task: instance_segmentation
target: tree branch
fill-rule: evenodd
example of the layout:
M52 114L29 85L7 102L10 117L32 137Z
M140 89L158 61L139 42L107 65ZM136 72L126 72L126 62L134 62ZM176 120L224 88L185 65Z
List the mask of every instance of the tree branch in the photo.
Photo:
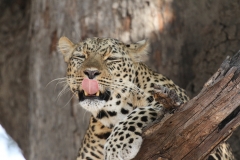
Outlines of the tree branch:
M187 103L180 106L180 108L173 114L167 114L164 119L144 129L143 135L144 141L142 147L135 160L147 160L145 159L153 160L174 159L193 160L206 158L211 151L220 143L228 138L232 133L240 124L240 51L231 58L227 57L218 70L208 81L204 86L201 92Z

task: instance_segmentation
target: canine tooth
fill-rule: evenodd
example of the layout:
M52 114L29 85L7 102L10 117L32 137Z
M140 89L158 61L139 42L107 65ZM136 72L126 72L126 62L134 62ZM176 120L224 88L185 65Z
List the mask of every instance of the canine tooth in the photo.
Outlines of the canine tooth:
M84 92L84 93L87 97L88 93L85 91Z
M100 91L99 90L96 94L96 96L99 96L100 95Z

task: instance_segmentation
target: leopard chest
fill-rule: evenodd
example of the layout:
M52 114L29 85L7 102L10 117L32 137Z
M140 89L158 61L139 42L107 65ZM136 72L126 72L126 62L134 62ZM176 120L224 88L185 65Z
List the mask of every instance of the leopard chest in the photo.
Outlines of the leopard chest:
M111 128L115 126L118 122L122 120L133 111L134 107L132 103L128 101L126 101L119 99L113 99L106 103L106 104L102 109L93 113L92 113L94 117L100 121L104 126Z

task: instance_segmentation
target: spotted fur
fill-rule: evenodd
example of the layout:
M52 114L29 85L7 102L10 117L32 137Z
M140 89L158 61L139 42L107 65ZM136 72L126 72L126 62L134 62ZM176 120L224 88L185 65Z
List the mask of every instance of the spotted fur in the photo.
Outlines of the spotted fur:
M147 53L148 45L146 41L142 41L131 44L126 44L116 39L104 38L90 38L82 42L75 44L65 37L60 38L58 47L68 65L67 72L67 82L73 92L78 96L80 105L85 109L92 113L89 127L86 133L81 147L79 151L78 160L82 159L93 160L97 159L114 160L129 160L135 157L141 147L142 139L142 128L156 119L164 116L165 107L157 101L151 93L154 89L154 84L160 85L176 92L182 102L186 102L188 98L184 91L169 79L158 73L154 72L141 62L143 55ZM89 97L83 90L81 84L84 78L94 79L97 80L100 88L100 94Z

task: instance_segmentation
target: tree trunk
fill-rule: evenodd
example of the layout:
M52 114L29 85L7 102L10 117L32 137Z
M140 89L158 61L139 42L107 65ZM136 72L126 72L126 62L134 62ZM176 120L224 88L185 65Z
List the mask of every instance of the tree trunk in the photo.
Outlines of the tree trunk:
M64 91L62 96L58 96L66 84L61 80L54 83L46 84L57 78L63 78L66 74L66 65L61 54L58 53L56 47L59 38L64 35L70 37L76 41L80 41L80 20L83 15L85 10L80 9L80 4L76 1L64 1L52 0L50 1L33 1L31 8L31 15L29 32L30 44L29 69L30 85L29 98L30 118L29 116L30 126L29 137L31 142L30 146L31 150L28 159L74 159L77 155L78 149L88 123L88 114L77 105L76 101L70 93L68 89ZM57 82L60 82L59 86L55 86ZM60 87L62 83L64 86Z
M159 123L152 126L144 131L144 141L140 151L135 159L138 160L144 160L148 159L152 160L161 159L178 159L187 160L206 159L207 157L215 147L223 141L227 139L240 124L240 93L240 51L231 59L229 58L224 61L220 68L210 79L199 94L180 108L173 116L168 115L169 117L165 122L161 120Z
M77 102L70 93L66 93L56 101L58 93L62 90L60 86L55 88L56 82L46 86L51 80L65 76L66 66L61 55L57 53L56 44L60 36L66 36L76 42L83 40L88 37L111 37L119 39L125 42L136 41L148 38L150 43L150 58L146 58L148 64L154 69L174 80L180 86L187 89L189 95L195 95L200 91L201 87L214 72L227 55L233 55L239 48L240 38L239 0L226 1L222 0L211 1L207 0L198 1L184 0L154 0L150 1L144 0L121 1L115 0L62 1L54 0L49 1L13 0L9 1L3 0L0 4L1 11L0 20L1 24L0 29L0 47L1 51L0 58L0 122L11 136L15 139L23 150L26 159L74 159L80 146L82 137L88 124L89 114L78 106ZM236 139L240 139L239 134L234 134L235 153L237 154L240 147Z

